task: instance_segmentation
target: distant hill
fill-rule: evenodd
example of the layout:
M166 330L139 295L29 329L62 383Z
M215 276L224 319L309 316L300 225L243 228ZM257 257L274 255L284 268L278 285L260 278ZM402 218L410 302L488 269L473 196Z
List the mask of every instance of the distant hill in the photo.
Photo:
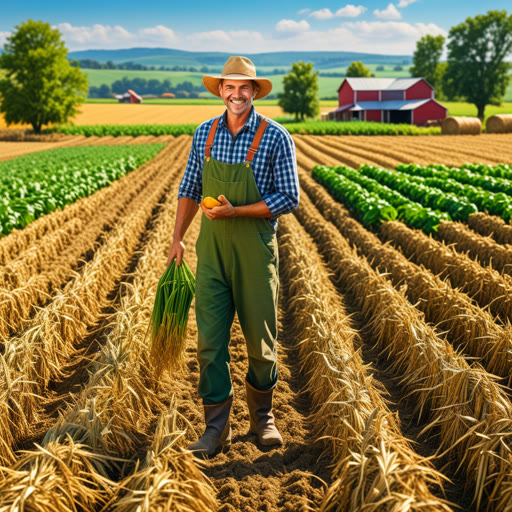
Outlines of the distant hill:
M109 50L89 50L69 52L68 59L92 59L103 63L109 61L117 63L132 61L149 66L192 66L196 67L207 66L211 68L217 67L221 68L231 54L219 52L194 52L164 48L133 48L129 49ZM364 53L335 51L329 52L312 51L310 52L276 52L252 54L247 54L257 67L266 68L289 68L292 62L296 62L300 60L313 63L316 69L330 69L348 66L352 61L360 60L367 64L400 65L410 65L412 61L412 55L387 55Z

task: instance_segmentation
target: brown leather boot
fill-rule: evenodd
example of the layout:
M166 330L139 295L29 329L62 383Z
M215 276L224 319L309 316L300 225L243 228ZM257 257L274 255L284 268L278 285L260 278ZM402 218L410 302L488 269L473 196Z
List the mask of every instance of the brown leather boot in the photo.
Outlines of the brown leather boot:
M212 457L221 450L229 449L231 442L231 427L229 417L233 398L231 397L220 403L213 405L203 405L204 409L206 428L204 433L198 441L189 445L189 450L193 451L196 456L201 457Z
M257 390L246 381L247 405L248 403L250 422L250 432L257 434L261 444L266 446L273 445L282 444L283 440L275 425L275 420L272 411L272 400L274 388L264 391Z

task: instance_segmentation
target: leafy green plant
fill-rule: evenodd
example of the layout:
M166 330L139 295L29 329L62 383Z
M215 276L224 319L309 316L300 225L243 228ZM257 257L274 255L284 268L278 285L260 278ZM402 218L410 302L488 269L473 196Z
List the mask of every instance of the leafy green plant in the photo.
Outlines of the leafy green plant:
M110 184L155 156L166 144L147 145L91 146L68 148L59 148L26 155L0 162L0 234L5 235L15 229L21 229L37 218L92 194L97 190Z

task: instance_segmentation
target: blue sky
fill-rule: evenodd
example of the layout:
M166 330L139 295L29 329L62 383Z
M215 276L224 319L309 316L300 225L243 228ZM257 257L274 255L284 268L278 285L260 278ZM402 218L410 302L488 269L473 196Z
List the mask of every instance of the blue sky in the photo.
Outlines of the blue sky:
M223 51L242 54L272 51L300 51L311 50L354 51L388 54L412 54L417 40L427 33L447 35L450 28L468 17L483 14L491 9L510 9L510 1L493 0L487 8L475 0L454 0L450 2L438 0L370 0L351 3L315 0L265 0L240 2L193 0L189 2L152 0L147 2L90 0L86 3L58 0L37 1L27 0L21 2L3 2L0 18L0 46L17 25L28 18L46 21L60 30L69 50L109 48L154 47L158 46L194 51Z

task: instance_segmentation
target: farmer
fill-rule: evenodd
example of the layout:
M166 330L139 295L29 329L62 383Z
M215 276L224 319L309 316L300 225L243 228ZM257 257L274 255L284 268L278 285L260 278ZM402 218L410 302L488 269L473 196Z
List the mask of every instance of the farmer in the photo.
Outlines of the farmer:
M278 379L277 356L278 250L276 236L277 218L296 209L299 201L299 190L294 142L288 132L279 124L258 114L252 104L253 100L263 98L271 92L272 84L268 79L257 77L254 64L247 58L238 56L227 59L221 76L203 76L203 83L206 89L223 100L227 109L222 116L204 122L195 131L186 169L180 185L173 241L167 264L175 258L180 266L185 249L182 240L200 205L203 213L196 249L198 259L196 277L196 314L198 330L198 359L200 366L199 393L203 401L206 429L201 438L188 447L199 455L211 456L231 443L230 412L234 395L229 370L230 356L229 351L230 331L236 310L246 340L249 366L246 378L246 395L250 420L250 431L257 434L262 445L281 445L282 438L275 425L272 404L273 393ZM208 196L218 199L222 205L207 209L200 200Z

